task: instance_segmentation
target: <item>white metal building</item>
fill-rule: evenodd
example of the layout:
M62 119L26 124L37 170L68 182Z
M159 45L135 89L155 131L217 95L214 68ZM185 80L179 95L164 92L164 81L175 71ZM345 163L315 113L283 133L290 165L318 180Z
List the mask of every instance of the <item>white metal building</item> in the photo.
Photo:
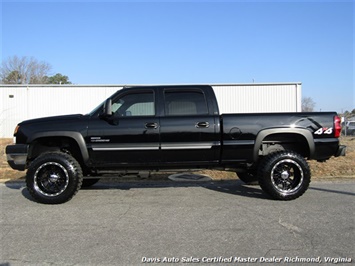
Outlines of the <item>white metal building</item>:
M48 116L80 113L85 114L89 112L97 106L108 97L118 90L123 88L125 85L46 85L0 85L0 138L8 138L12 137L14 129L18 123L24 120ZM263 84L259 83L245 84L212 84L219 104L220 113L247 113L280 112L301 112L301 82L295 82L293 83L273 83Z

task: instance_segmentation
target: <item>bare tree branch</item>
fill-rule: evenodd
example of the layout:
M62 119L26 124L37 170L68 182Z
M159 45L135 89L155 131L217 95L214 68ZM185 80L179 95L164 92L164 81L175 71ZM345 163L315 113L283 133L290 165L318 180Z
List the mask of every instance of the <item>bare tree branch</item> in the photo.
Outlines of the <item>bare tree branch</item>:
M302 112L312 112L314 111L315 103L312 98L308 97L304 97L302 100Z
M39 61L33 57L29 57L23 56L24 57L13 56L3 61L0 70L0 75L1 83L6 84L40 84L47 83L47 78L48 74L51 69L51 65L43 61Z

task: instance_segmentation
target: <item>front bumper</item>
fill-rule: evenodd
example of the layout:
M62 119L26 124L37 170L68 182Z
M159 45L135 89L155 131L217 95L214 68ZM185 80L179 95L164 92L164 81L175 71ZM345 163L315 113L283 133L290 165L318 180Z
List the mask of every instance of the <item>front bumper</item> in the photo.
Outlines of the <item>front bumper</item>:
M12 144L14 145L10 145L6 146L6 149L7 161L11 168L15 170L24 171L26 168L27 159L28 151L28 145L24 144Z

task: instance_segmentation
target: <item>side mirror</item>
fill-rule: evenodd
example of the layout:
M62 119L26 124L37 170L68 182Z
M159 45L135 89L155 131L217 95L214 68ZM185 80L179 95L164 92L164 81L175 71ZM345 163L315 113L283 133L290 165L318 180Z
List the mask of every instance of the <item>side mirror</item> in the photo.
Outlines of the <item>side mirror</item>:
M101 118L108 122L109 124L114 125L118 125L118 120L114 119L114 117L112 113L112 99L110 98L104 102L103 109L103 111L101 115Z
M108 117L112 116L112 100L113 99L109 98L105 101L103 108L103 116Z

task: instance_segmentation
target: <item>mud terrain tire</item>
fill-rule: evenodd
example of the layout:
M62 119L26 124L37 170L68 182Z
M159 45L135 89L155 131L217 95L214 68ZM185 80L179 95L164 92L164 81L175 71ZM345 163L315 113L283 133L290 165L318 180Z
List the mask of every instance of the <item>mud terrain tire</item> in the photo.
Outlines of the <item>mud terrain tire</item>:
M52 152L43 154L38 157L31 163L27 172L26 179L27 188L32 197L38 202L48 204L60 204L69 201L78 191L81 187L83 178L82 170L79 164L71 155L60 152Z
M264 158L260 165L258 175L259 179L259 183L264 192L265 192L275 199L282 200L292 200L301 196L308 189L311 179L311 175L309 166L305 159L300 155L292 151L279 151L281 152L276 152L269 155Z

